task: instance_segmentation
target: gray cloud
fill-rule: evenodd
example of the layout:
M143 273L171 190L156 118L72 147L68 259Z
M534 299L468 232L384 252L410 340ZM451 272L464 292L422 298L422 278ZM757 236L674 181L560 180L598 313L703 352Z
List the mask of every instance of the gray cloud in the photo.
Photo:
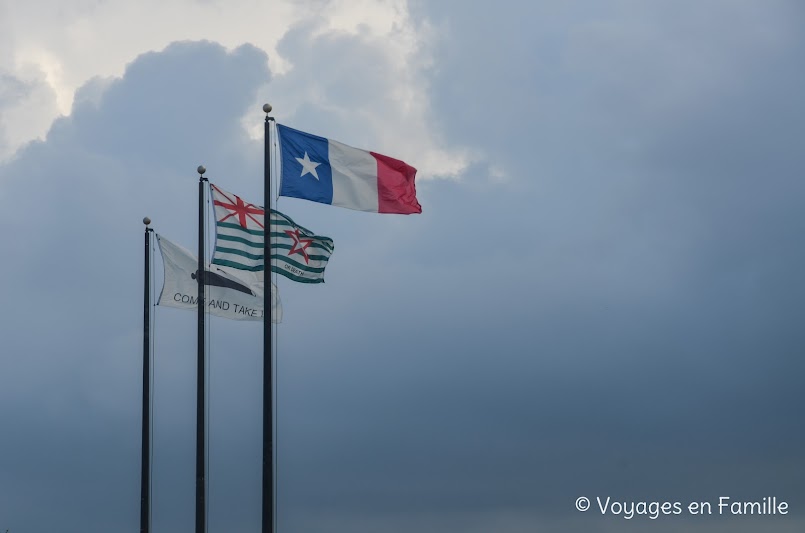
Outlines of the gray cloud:
M144 55L131 64L125 78L107 84L97 81L84 88L70 117L56 121L45 142L33 142L0 170L3 227L16 228L14 238L6 242L6 256L16 260L3 262L4 292L15 307L4 315L4 350L0 417L6 434L0 447L9 461L3 462L1 518L10 530L46 531L58 527L76 531L122 530L136 518L139 468L139 385L135 379L141 361L141 243L141 217L150 213L159 229L174 227L177 241L192 234L193 200L181 200L195 194L195 166L199 163L245 176L260 157L248 153L251 142L237 124L259 83L267 82L265 54L247 45L229 53L213 43L174 44L161 53ZM175 443L191 444L164 469L170 471L155 489L167 506L166 517L155 503L154 512L167 526L183 517L182 490L170 490L187 473L192 494L192 460L181 457L192 453L192 418L171 416L174 404L193 410L192 353L183 361L179 355L192 344L167 342L156 375L157 392L165 394L156 415L157 450L154 463L176 455ZM158 329L168 340L182 333L168 322L165 330ZM164 374L178 379L161 383Z
M279 330L279 525L288 531L645 531L798 531L802 525L804 433L798 420L803 338L799 308L803 293L801 149L803 77L792 65L804 49L793 4L724 3L670 8L615 2L595 7L514 5L497 11L439 4L419 13L444 35L429 73L434 123L456 146L471 145L486 156L457 181L420 182L421 217L380 217L281 198L279 208L337 243L324 286L312 287L280 282L286 320ZM121 79L86 85L71 116L57 121L45 142L32 144L0 169L0 220L26 237L8 242L2 271L13 310L5 312L3 371L0 375L0 425L15 429L0 445L0 495L0 527L46 532L66 519L80 531L120 530L136 520L139 432L140 218L148 213L165 234L187 245L194 242L195 165L206 163L212 180L255 201L261 196L261 145L247 137L238 123L269 78L263 53L247 45L229 54L213 43L183 43L136 59ZM252 530L259 520L260 396L260 330L252 325L211 321L210 529ZM154 528L191 531L193 506L194 316L158 308L156 338ZM329 100L357 106L382 79L383 59L359 40L329 35L309 45L300 26L279 47L300 72L267 86L303 90L322 72ZM792 506L788 517L623 519L573 511L573 501L579 496L681 501L779 496ZM311 100L282 118L291 126L350 131L340 114ZM493 165L506 169L506 181L488 180Z

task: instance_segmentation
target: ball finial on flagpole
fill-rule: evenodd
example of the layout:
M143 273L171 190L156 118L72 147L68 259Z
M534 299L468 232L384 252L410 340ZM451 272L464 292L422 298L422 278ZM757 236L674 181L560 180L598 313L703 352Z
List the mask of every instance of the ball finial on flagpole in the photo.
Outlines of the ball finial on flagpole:
M151 219L147 216L143 218L143 222L146 226L150 225L151 221Z
M267 104L264 104L262 108L265 113L269 113L272 111L272 107L270 104L266 103Z
M199 167L198 165L197 172L201 175L202 175L206 172L206 168L202 165L200 165Z

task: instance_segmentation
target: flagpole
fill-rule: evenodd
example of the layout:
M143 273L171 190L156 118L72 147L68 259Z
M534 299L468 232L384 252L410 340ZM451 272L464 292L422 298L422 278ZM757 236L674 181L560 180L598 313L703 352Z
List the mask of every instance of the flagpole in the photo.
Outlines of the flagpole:
M143 359L142 408L141 472L141 494L140 533L149 533L150 527L150 385L150 270L151 263L150 252L150 235L153 231L149 226L151 222L150 218L146 217L142 220L146 227L144 237L145 249L144 272Z
M274 479L273 448L274 441L273 420L273 373L272 320L273 316L270 251L271 247L271 218L270 214L271 190L270 153L270 123L274 119L268 115L272 109L271 104L264 104L262 109L266 113L264 131L264 236L264 311L263 324L264 328L263 347L263 448L262 463L263 467L262 488L262 533L274 533Z
M204 274L206 270L205 259L205 215L204 192L206 179L203 175L206 171L205 167L200 166L196 169L199 174L199 201L198 256L197 284L198 290L197 306L198 316L197 341L198 350L197 359L197 409L196 454L196 514L195 518L196 528L196 533L206 533L206 518L205 451L205 321L205 295Z

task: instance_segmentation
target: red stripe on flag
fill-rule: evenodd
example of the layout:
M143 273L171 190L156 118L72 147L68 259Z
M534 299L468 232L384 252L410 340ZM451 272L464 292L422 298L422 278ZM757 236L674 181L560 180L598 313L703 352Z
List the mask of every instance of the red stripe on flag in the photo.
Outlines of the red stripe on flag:
M416 169L400 160L373 152L368 152L377 160L378 200L378 213L415 214L423 212L416 198L415 181Z

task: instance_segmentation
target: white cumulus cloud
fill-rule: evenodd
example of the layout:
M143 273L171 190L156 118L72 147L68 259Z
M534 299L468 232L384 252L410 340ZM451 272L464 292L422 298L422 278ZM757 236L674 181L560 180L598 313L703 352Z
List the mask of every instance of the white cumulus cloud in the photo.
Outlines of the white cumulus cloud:
M367 146L410 161L420 169L420 176L456 176L470 161L465 150L445 145L431 116L426 73L431 64L429 53L430 36L427 22L415 22L409 14L408 0L315 1L308 2L244 0L145 0L139 1L45 0L34 3L16 2L0 8L0 160L6 159L26 142L43 137L56 117L70 114L77 90L90 79L122 75L127 64L144 52L163 50L169 43L184 40L213 40L231 49L248 42L267 52L269 65L277 83L265 86L266 100L271 100L278 117L289 117L292 110L310 105L323 106L349 118L356 131L366 132L354 142L371 141ZM300 70L321 64L310 52L325 56L328 42L350 40L353 55L371 58L361 71L329 70L326 77ZM359 105L346 107L337 89L344 84L378 89ZM323 122L311 125L327 129L324 133L337 137L349 133ZM299 45L282 50L281 41L296 32ZM244 120L244 127L254 128L255 120ZM262 101L254 102L258 113ZM377 76L382 76L382 83L375 83Z

